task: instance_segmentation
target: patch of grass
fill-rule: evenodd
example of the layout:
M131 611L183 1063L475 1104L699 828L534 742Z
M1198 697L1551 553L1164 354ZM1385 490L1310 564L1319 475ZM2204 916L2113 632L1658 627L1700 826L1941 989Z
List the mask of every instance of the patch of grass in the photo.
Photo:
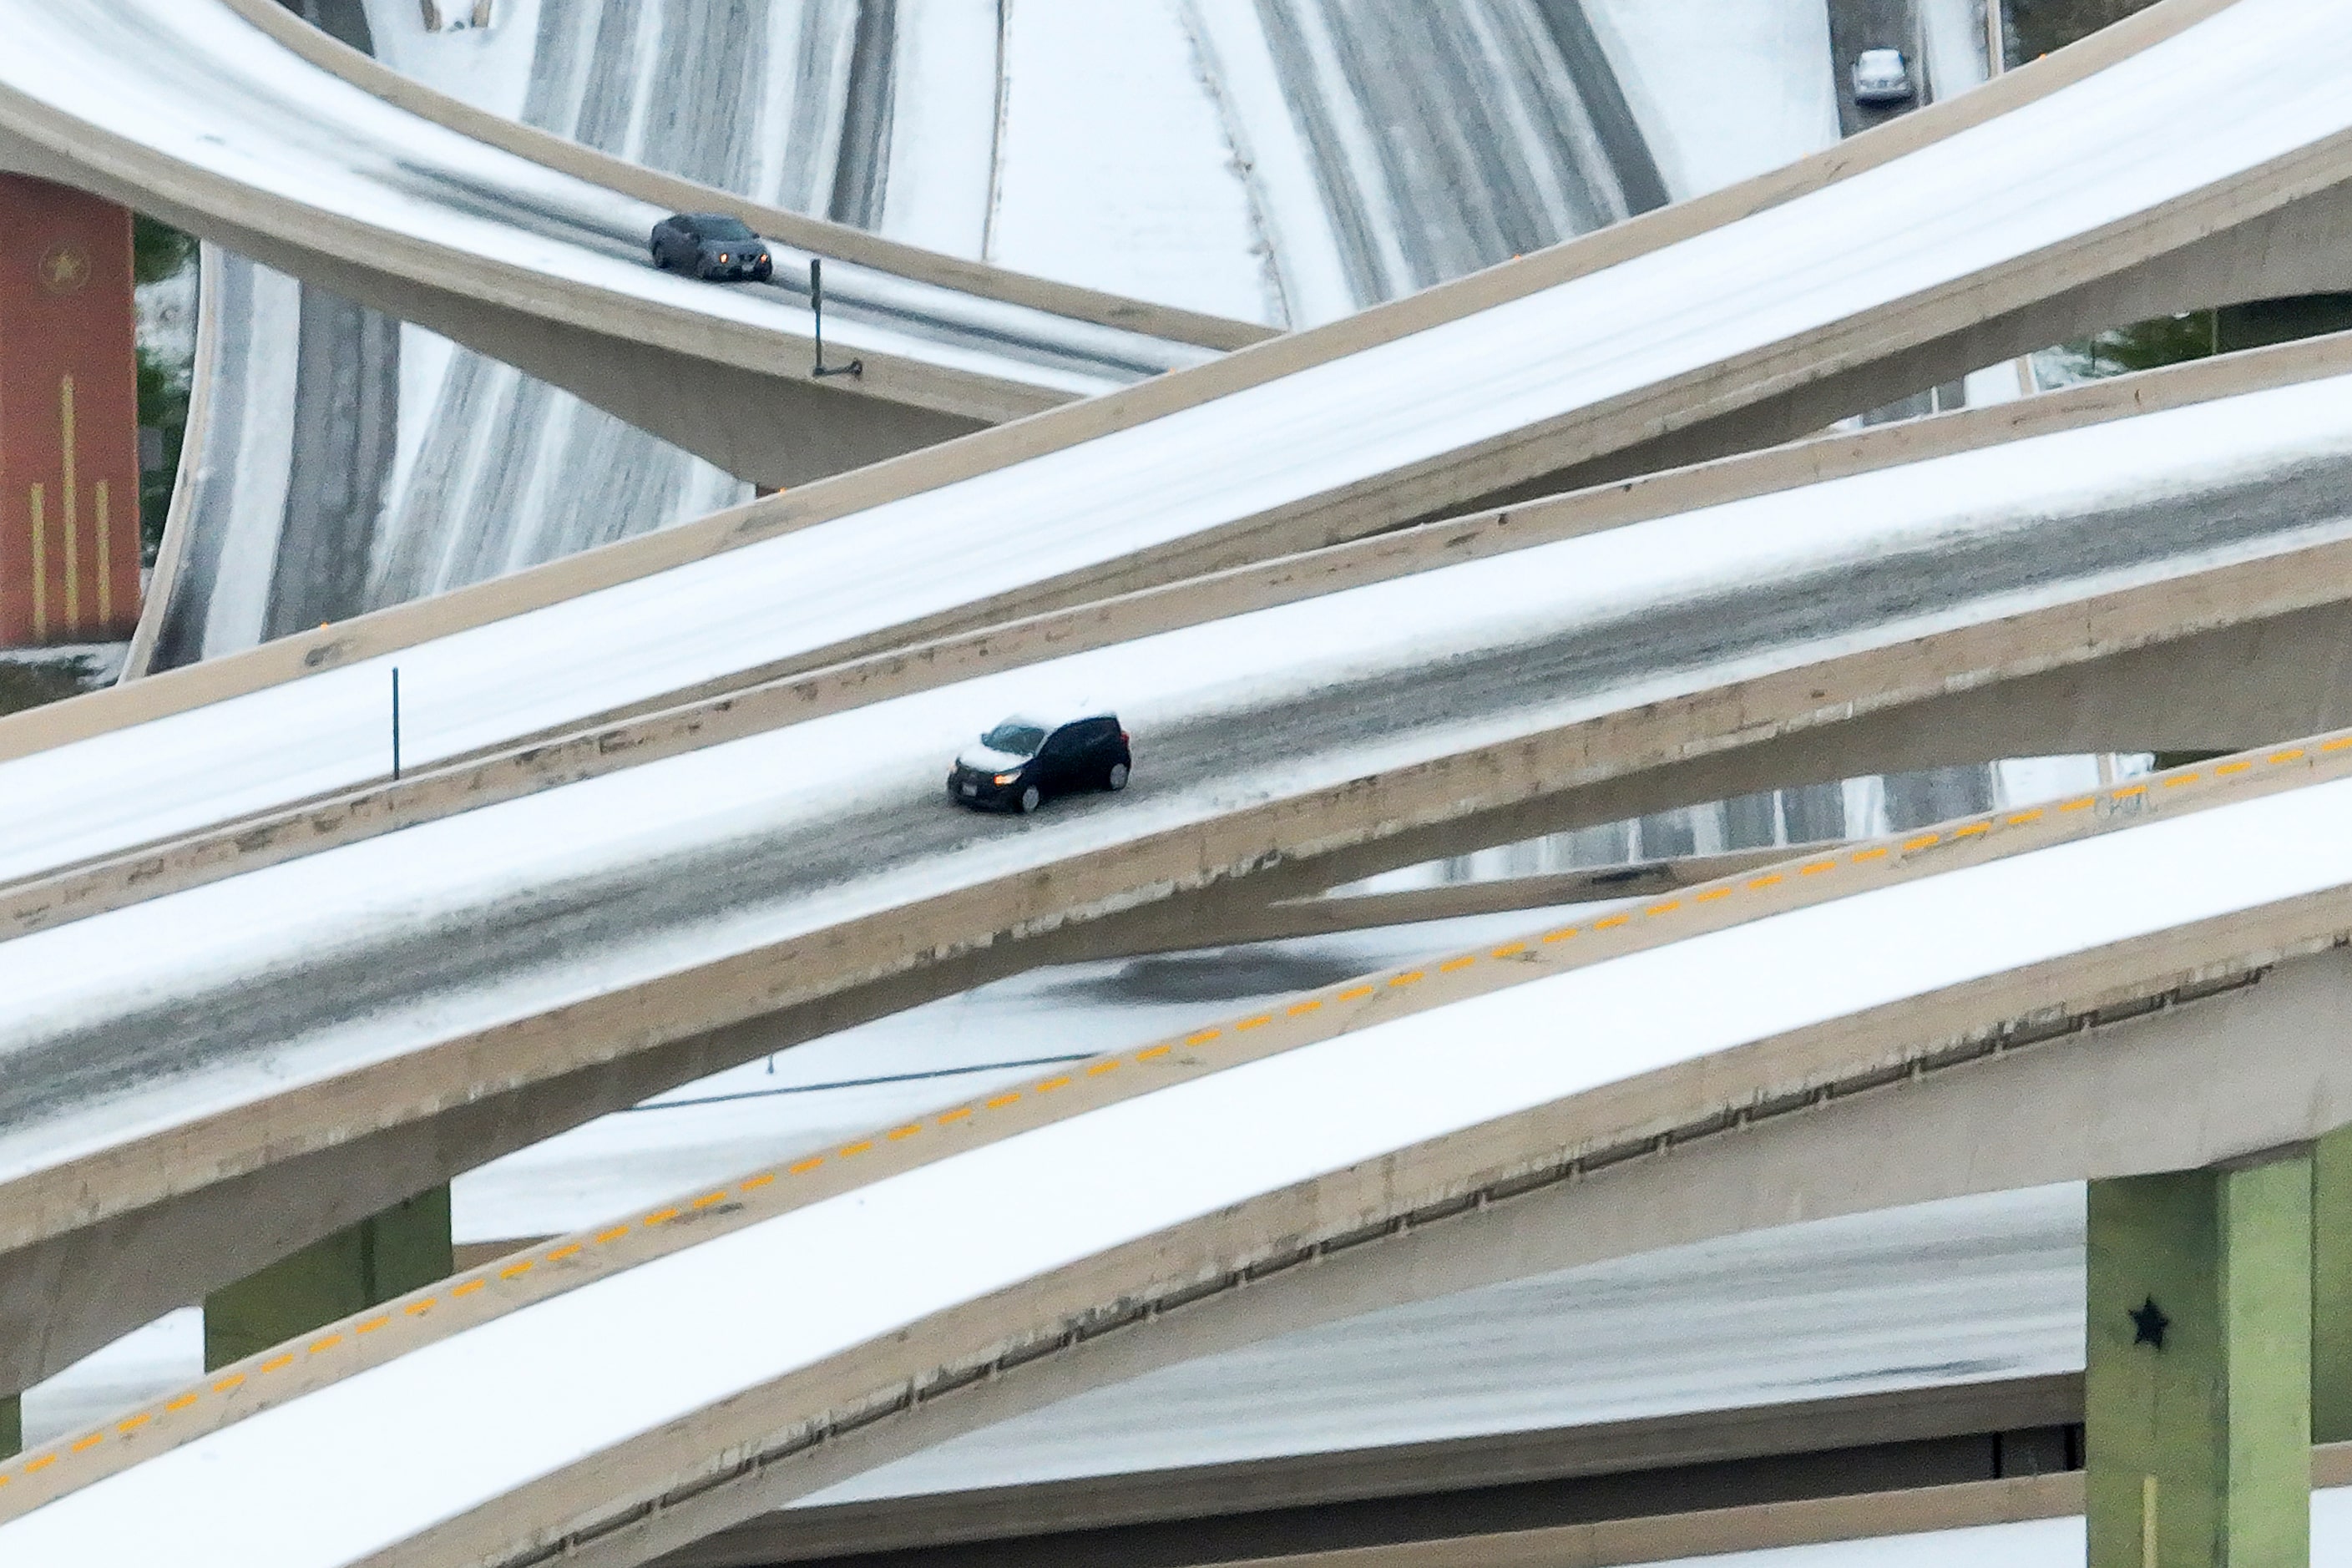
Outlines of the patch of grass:
M138 419L142 426L154 426L162 431L162 464L156 470L140 476L140 503L143 561L151 566L156 559L175 483L187 422L190 390L187 373L183 367L162 361L143 349L138 353Z
M2155 0L2002 0L2008 43L2008 66L2014 68L2072 43L2152 5Z
M97 671L95 662L86 655L40 661L0 659L0 714L14 713L72 697L90 689Z
M192 237L142 215L134 215L133 228L134 282L141 284L156 282L173 276L194 261L198 246Z
M2327 294L2255 302L2138 322L2061 346L2067 369L2077 378L2095 378L2179 363L2213 355L2352 330L2352 294Z

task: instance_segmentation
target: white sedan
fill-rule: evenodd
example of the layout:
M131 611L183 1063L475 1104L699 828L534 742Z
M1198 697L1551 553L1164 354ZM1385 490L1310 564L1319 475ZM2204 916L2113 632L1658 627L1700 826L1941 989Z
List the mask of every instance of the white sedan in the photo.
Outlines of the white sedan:
M1896 49L1883 48L1862 51L1853 68L1853 96L1857 103L1870 104L1906 100L1913 96L1914 90L1904 55Z

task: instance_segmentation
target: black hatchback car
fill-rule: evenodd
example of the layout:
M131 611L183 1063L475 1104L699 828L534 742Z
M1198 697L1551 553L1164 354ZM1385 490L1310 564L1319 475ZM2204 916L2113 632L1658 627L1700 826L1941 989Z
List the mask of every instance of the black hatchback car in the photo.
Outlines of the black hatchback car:
M664 270L680 270L698 279L767 281L773 272L769 245L739 219L725 215L683 214L666 218L651 231L650 248L654 266Z
M1129 737L1114 715L1098 714L1054 721L1017 716L1005 719L959 756L946 782L950 798L973 808L1033 812L1053 796L1091 790L1118 791L1127 787L1132 764Z

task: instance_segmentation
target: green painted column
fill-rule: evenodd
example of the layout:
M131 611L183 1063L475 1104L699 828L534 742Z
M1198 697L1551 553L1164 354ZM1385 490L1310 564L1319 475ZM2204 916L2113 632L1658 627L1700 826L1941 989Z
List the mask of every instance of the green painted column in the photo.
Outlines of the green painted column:
M2309 1562L2313 1160L2304 1152L2244 1166L2091 1183L2088 1208L2086 1438L2089 1568L2275 1568Z
M453 1269L448 1188L441 1187L388 1209L208 1296L204 1304L205 1364L208 1370L237 1361L327 1323L447 1277Z
M2315 1146L2313 1167L2313 1440L2316 1443L2352 1442L2352 1128L2324 1136Z

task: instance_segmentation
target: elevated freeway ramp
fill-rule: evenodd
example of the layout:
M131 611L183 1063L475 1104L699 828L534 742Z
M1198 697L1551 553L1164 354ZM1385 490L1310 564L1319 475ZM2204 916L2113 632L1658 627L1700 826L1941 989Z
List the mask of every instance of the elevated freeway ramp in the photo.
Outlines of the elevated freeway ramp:
M2227 743L2236 730L2287 734L2338 710L2345 512L2338 384L2322 380L1903 463L1857 460L1838 479L1789 484L1829 452L1801 449L1734 464L1774 476L1746 500L1684 511L1668 476L1643 489L1664 515L1599 530L1568 500L1548 542L1520 544L1538 512L1348 547L1360 578L1297 562L850 666L709 710L591 734L588 773L532 773L540 752L417 783L446 797L402 833L371 805L298 818L274 864L240 832L221 844L256 861L163 896L153 866L116 867L116 902L75 921L26 896L0 965L19 1004L9 1023L5 1306L26 1383L168 1308L463 1169L677 1083L1010 969L1124 943L1436 853L1781 783L2001 754ZM947 755L1009 709L1084 693L1112 701L1138 738L1135 787L1015 822L957 812L939 794ZM1927 425L1870 433L1853 451L1900 455L1934 432Z
M131 1557L178 1542L218 1542L223 1563L643 1562L738 1519L943 1436L1143 1367L1397 1300L1702 1237L1962 1194L2200 1165L2315 1137L2352 1120L2352 1074L2326 1024L2352 996L2339 941L2352 917L2352 852L2336 831L2352 788L2352 735L2336 734L1833 855L1318 994L1298 1004L1074 1068L485 1268L230 1369L183 1394L13 1465L0 1544L47 1563L102 1542Z
M1804 163L1327 327L753 507L418 605L388 611L0 729L0 749L20 752L324 670L358 679L203 721L210 731L302 737L304 758L275 757L272 771L313 789L373 775L383 762L372 712L392 653L499 621L564 666L566 700L541 721L517 710L486 719L467 695L468 721L502 740L655 694L582 672L591 657L652 672L688 647L701 650L697 679L719 679L819 651L777 598L815 559L938 563L940 572L869 626L927 624L982 595L1021 590L1032 609L1381 530L1627 465L1635 468L1795 435L1988 360L2186 300L2322 287L2339 262L2328 213L2352 162L2334 96L2281 94L2343 39L2290 0L2171 0L2108 34ZM545 689L468 655L440 689ZM1020 541L979 561L947 552L1001 533ZM729 603L718 580L753 589L751 605ZM320 705L300 720L274 701Z
M0 161L121 200L344 297L419 323L570 391L743 479L793 485L1212 357L1213 351L885 272L836 256L831 281L834 349L866 362L862 375L815 379L805 247L773 243L776 284L722 289L655 272L646 259L646 235L666 208L461 134L365 91L305 60L215 0L191 5L89 0L66 5L29 5L5 21L13 47L0 89Z

